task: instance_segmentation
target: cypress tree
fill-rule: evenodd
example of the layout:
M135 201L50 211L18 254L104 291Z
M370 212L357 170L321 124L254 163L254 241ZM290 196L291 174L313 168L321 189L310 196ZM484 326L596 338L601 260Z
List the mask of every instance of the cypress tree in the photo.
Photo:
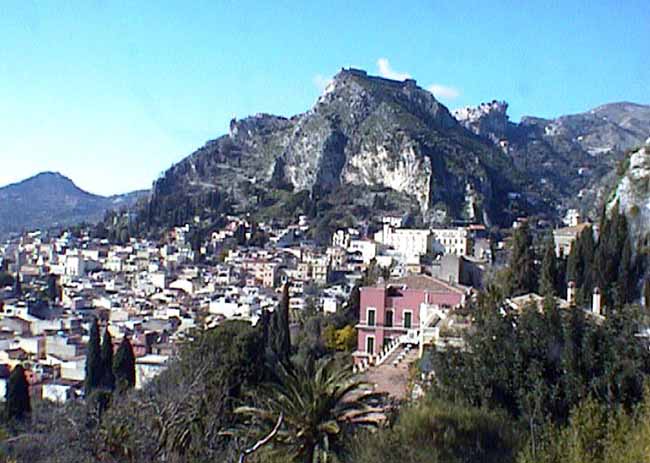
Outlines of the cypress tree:
M600 288L604 294L606 291L606 287L609 281L608 268L608 262L610 258L609 246L612 224L606 214L605 210L603 210L600 221L600 226L599 237L594 259L593 275L595 284Z
M594 287L594 269L593 271L596 244L594 240L592 227L588 226L580 234L578 251L579 257L579 267L581 272L579 285L577 281L576 284L579 289L579 295L582 302L585 303L589 301Z
M270 330L271 318L272 314L266 309L261 312L260 320L257 325L260 327L262 338L265 348L266 349L270 349Z
M61 296L61 291L57 282L57 276L53 274L49 274L47 279L48 287L47 291L48 297L51 303L55 303Z
M279 360L284 363L288 363L291 352L291 347L289 321L289 297L288 284L284 284L282 296L278 306L271 317L271 322L269 332L269 342L272 351Z
M282 315L281 322L282 320L282 342L283 356L288 362L291 352L290 326L289 305L289 285L285 284L283 291L281 303Z
M13 288L13 292L15 296L22 296L23 292L22 289L22 285L20 275L17 271L16 275Z
M539 281L540 293L544 296L556 296L557 294L558 268L553 239L551 238L546 240L546 244L544 249L544 253L540 273L540 283Z
M359 285L355 285L351 291L346 309L345 318L347 323L354 325L359 322L360 308L360 292Z
M104 375L101 354L99 329L97 320L95 317L91 324L89 340L87 346L85 374L85 392L87 398L93 390L101 386Z
M101 348L101 359L103 376L101 386L110 390L115 390L115 377L113 371L113 351L112 338L108 329L106 328Z
M606 257L604 271L605 281L610 288L612 283L617 281L617 274L623 245L627 232L627 228L625 216L620 214L617 202L611 213L611 221L607 236L603 234L604 244L604 253Z
M532 239L529 232L528 224L525 221L516 231L514 235L512 253L510 264L510 268L512 280L511 285L513 296L534 292L537 280L535 269L535 257L532 243Z
M570 251L567 258L566 271L566 284L572 281L576 283L576 280L579 276L579 263L578 250L577 250L579 236L576 240L571 243Z
M281 318L279 305L271 315L269 325L268 347L271 354L277 358L279 358L281 353L281 337L279 333L281 329L281 323L280 318Z
M623 304L632 300L634 296L634 289L636 277L626 215L619 212L619 206L618 201L612 209L609 218L604 213L601 222L601 231L594 261L594 277L596 284L600 287L604 302L609 304L613 302Z
M617 284L617 293L620 304L626 304L632 302L634 295L634 291L636 276L634 270L634 266L630 241L629 236L624 242L619 265Z
M135 370L135 358L132 346L126 335L122 340L115 355L113 367L115 384L116 384L118 391L122 392L134 387L136 379Z
M566 284L567 264L567 260L565 256L560 256L562 257L556 259L557 276L556 285L556 294L561 295L566 295Z
M31 412L31 408L29 392L29 386L26 378L24 369L21 365L17 365L12 372L9 378L5 394L6 404L5 403L7 419L23 419Z

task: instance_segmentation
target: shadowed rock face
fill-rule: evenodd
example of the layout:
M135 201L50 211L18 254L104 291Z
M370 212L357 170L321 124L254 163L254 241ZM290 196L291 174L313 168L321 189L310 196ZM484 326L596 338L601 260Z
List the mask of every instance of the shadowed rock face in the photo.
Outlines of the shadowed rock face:
M290 188L294 191L327 192L348 187L388 188L417 203L424 216L443 209L448 217L471 219L491 218L498 214L497 204L515 188L510 163L502 152L468 131L457 122L445 106L438 102L430 92L420 88L411 80L401 82L370 76L361 71L351 69L341 71L309 111L288 119L264 114L232 121L229 134L210 142L166 172L154 187L154 195L184 194L193 195L212 189L227 191L236 202L246 206L245 184Z
M148 192L137 192L109 197L98 196L84 191L79 188L68 178L58 173L50 172L44 172L23 181L0 188L0 236L31 229L73 225L85 221L90 222L100 220L108 209L133 206L138 199L144 197Z

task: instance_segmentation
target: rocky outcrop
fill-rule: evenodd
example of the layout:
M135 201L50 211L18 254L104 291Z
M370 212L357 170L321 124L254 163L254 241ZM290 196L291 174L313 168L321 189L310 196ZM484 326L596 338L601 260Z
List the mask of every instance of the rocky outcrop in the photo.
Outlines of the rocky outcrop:
M482 103L477 107L466 107L457 109L453 112L453 116L467 129L479 136L484 137L496 143L505 138L510 124L507 113L508 104L504 101L498 101L494 100L488 103Z
M433 172L430 159L419 152L419 148L412 140L402 139L399 143L389 139L384 143L369 143L362 146L346 165L343 174L343 180L347 183L359 185L382 185L415 198L422 211L426 211L430 206L429 190Z
M349 184L387 187L415 198L424 212L430 206L429 191L432 169L421 142L415 135L416 131L453 129L457 125L446 108L434 99L432 94L420 88L411 80L401 82L370 76L360 70L342 70L310 111L298 117L292 136L281 159L285 180L299 190L318 188L325 191L331 190L342 184Z
M626 168L618 182L609 201L609 208L614 207L618 204L620 211L626 213L634 244L645 241L649 238L650 224L650 138L644 146L632 152L626 160Z

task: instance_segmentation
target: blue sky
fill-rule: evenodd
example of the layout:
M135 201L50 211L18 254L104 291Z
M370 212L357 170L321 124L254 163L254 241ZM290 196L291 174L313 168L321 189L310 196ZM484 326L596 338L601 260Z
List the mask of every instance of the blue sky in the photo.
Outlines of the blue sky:
M548 117L584 111L600 104L624 100L650 104L650 9L646 1L532 2L465 1L431 2L332 1L323 2L243 1L170 2L160 1L89 1L77 2L5 0L0 6L0 186L48 169L68 175L81 187L95 193L108 194L149 187L158 174L207 141L226 132L230 118L262 112L289 115L305 111L312 105L327 80L343 66L359 66L374 74L414 77L422 87L429 87L451 109L498 98L508 100L513 121L527 114Z

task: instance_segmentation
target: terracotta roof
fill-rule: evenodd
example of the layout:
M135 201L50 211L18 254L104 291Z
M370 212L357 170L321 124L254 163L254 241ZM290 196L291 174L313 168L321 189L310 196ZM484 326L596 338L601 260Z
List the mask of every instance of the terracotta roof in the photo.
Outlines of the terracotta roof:
M448 283L440 279L426 275L419 274L417 275L412 275L389 281L387 286L405 286L410 289L428 290L434 292L454 292L464 294L465 292L462 288Z

